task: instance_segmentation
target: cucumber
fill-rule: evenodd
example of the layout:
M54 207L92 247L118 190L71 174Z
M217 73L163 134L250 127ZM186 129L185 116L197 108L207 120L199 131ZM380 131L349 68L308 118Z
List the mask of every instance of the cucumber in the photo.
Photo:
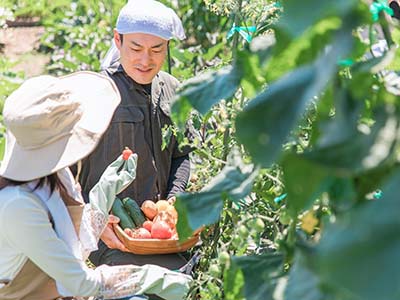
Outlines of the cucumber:
M125 208L131 218L138 227L141 227L146 220L146 219L139 206L136 202L136 201L128 197L127 197L122 200L122 201Z
M114 201L113 205L111 209L111 212L120 219L119 223L122 228L123 229L128 228L133 229L131 228L136 228L136 225L129 215L127 211L126 211L122 202L119 198L116 197Z

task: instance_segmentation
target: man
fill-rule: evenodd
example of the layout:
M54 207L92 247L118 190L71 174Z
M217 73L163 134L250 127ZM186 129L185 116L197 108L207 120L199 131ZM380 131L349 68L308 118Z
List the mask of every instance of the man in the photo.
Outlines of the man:
M399 1L397 0L390 0L389 2L388 0L389 7L392 8L393 12L393 16L392 17L398 20L400 19L400 8Z
M379 25L367 28L361 28L360 33L360 38L365 41L366 44L370 43L369 39L373 36L371 51L364 56L368 59L370 59L373 57L380 57L384 55L388 50L388 44L381 26ZM399 72L389 71L384 69L379 72L383 79L386 89L391 93L395 95L400 95L400 79ZM387 2L388 6L392 9L393 13L390 18L389 14L385 13L385 17L388 22L389 26L389 31L391 31L392 27L399 24L400 16L400 0L388 0ZM368 0L365 2L371 6L375 1L371 0ZM388 32L389 35L392 32Z
M80 180L84 194L88 194L90 190L98 180L107 165L117 157L126 146L138 154L137 178L120 196L122 198L128 196L136 200L139 206L146 200L172 199L177 192L184 191L189 178L190 164L188 155L189 149L179 149L176 139L172 137L166 149L162 150L162 127L172 124L170 117L170 104L179 82L170 75L160 70L166 58L170 38L185 39L182 23L173 10L156 1L145 1L131 0L121 9L114 32L114 42L116 47L110 51L103 64L105 71L116 83L122 98L121 103L115 112L109 127L96 150L82 162L82 168L80 172ZM123 252L127 250L117 238L110 223L103 235L98 250L89 257L95 265L104 264L112 265L129 264L155 264L172 269L178 269L186 263L186 259L180 254L143 256Z

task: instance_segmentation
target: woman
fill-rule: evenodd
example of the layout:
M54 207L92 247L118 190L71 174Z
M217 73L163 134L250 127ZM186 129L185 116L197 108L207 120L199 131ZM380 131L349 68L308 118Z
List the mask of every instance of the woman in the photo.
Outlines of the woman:
M63 77L41 76L28 80L7 99L4 106L3 117L7 129L5 154L0 169L0 300L41 300L68 299L86 299L90 296L106 299L117 298L146 293L157 294L166 299L181 299L187 290L190 277L155 266L102 266L96 269L89 269L85 262L90 251L96 250L98 239L107 224L108 212L116 195L135 179L137 155L131 155L126 162L120 157L107 168L100 180L90 193L90 203L84 205L80 191L68 167L76 163L93 151L107 127L120 100L120 95L114 83L106 77L92 72L79 72Z

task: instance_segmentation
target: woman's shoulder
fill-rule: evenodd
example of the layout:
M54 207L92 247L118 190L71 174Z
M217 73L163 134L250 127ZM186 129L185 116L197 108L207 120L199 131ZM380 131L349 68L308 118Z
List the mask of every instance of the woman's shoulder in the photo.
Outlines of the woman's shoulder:
M11 207L20 208L34 206L38 206L38 205L42 206L38 197L32 193L30 189L25 185L19 186L9 186L4 188L0 190L0 212L7 207L7 210L13 208Z

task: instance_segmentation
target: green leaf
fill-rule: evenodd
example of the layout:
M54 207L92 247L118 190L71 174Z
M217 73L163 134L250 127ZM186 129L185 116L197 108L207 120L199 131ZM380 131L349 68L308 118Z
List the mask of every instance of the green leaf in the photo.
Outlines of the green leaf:
M244 299L244 276L242 271L236 264L232 265L229 268L224 271L224 288L225 300L240 300Z
M279 254L262 254L264 255L233 257L232 260L232 264L237 266L241 269L244 276L245 286L245 293L246 299L259 300L271 299L274 292L278 277L279 277L283 269L283 256Z
M333 210L337 212L341 212L350 209L354 206L357 199L357 194L355 184L351 178L334 178L328 190L329 196L330 205L332 206Z
M358 175L354 178L355 186L356 191L359 196L359 200L365 200L365 195L373 192L381 188L382 183L392 176L394 171L398 165L398 163L389 162L379 166L375 168L369 170Z
M185 240L191 236L193 236L192 235L194 231L193 227L190 226L189 219L190 215L188 211L189 208L190 210L190 203L187 207L186 203L181 200L181 196L177 194L176 199L177 199L174 205L177 211L179 216L176 228L179 236L180 241L181 240Z
M215 104L224 99L230 99L236 91L240 83L242 76L242 71L236 67L226 67L214 72L205 73L189 80L184 83L173 104L172 110L174 121L178 124L182 124L181 121L187 119L189 115L188 108L187 110L188 104L201 113L204 114Z
M258 55L250 54L248 51L238 52L238 59L237 64L240 64L240 67L243 71L243 75L241 83L243 93L247 97L254 97L261 88L265 82L265 80L262 74L260 59Z
M162 142L161 149L162 151L166 149L166 147L170 144L171 138L173 134L173 130L172 125L165 125L162 129L161 134L162 132Z
M400 52L399 48L396 47L395 50L395 54L392 61L390 63L387 69L393 71L400 71Z
M225 46L225 44L221 42L210 48L207 51L203 56L203 59L207 60L205 61L210 61L216 57L219 51L220 52Z
M5 143L6 145L5 137L2 135L0 138L0 162L3 159L5 151Z
M223 207L223 200L227 198L233 201L239 201L250 193L253 183L258 173L252 165L245 165L237 156L235 161L227 166L215 177L198 193L183 193L177 195L176 207L179 216L177 226L178 231L180 238L185 238L191 235L192 232L204 225L212 224L218 221Z
M400 180L400 170L397 171L382 188L383 196L380 200L366 202L362 205L337 218L336 222L327 225L320 242L310 260L314 262L314 269L320 277L324 286L353 295L355 299L372 300L380 299L391 300L399 299L398 285L398 281L400 277L400 238L398 231L400 220L398 213L400 209L400 202L398 198L398 184Z
M400 51L398 47L396 47L396 53L394 59L391 64L390 63L389 69L395 71L400 71ZM392 30L391 31L392 38L396 45L399 45L400 41L400 30L397 26L393 26Z
M223 99L230 99L236 91L240 82L242 73L238 68L226 67L215 72L207 73L198 76L185 82L179 95L180 97L187 98L193 107L202 114L204 114L216 103Z
M60 61L63 65L64 68L70 71L73 71L77 69L78 67L79 66L74 63L68 60L63 58L63 59L60 60Z
M196 55L188 50L182 50L177 47L171 47L171 56L178 60L182 62L191 61L194 59L195 56Z
M287 0L283 2L284 8L284 13L280 21L277 26L287 32L290 36L295 37L299 36L307 29L320 20L332 16L336 16L342 19L352 14L359 3L357 0L341 0L331 1L309 0L298 1L296 0Z
M296 124L305 110L307 105L312 98L318 96L323 90L333 75L337 68L336 62L338 58L348 53L352 46L352 39L351 32L346 28L337 32L334 39L334 47L327 48L324 54L312 65L299 68L274 83L265 91L252 100L248 104L237 117L236 122L236 128L238 140L246 147L255 161L265 167L269 167L279 156L282 150L281 147L286 140L290 132Z
M348 90L337 88L335 96L335 116L328 121L320 125L321 134L319 139L316 144L317 147L322 147L342 142L351 139L358 132L357 128L359 117L364 103L353 98L351 94L348 93Z
M287 195L287 205L293 217L296 217L301 210L308 209L314 202L318 196L330 186L333 180L330 175L329 170L313 163L301 156L302 155L288 154L283 160L282 164L284 172L284 178ZM307 173L307 177L303 175Z
M386 97L383 97L377 93L384 89L379 79L375 76L368 73L354 73L353 71L351 80L346 82L346 86L347 92L349 96L354 98L353 102L358 102L359 110L360 110L362 106L368 105L367 100L372 101L369 99L378 98L376 102L384 102ZM373 112L374 107L370 108L369 113ZM335 100L337 103L338 97L336 94ZM362 113L361 111L352 113ZM350 105L354 107L354 104ZM348 97L347 95L344 96Z
M339 18L331 18L322 20L303 35L295 39L288 44L284 42L279 43L275 49L273 50L274 54L268 62L266 73L267 80L272 81L277 79L284 74L285 74L294 68L313 62L315 59L332 40L335 31L340 28L341 22ZM277 31L278 42L282 40L281 36L281 32Z
M89 65L91 64L91 57L88 55L87 54L85 50L87 49L82 49L75 47L71 50L71 55L75 57L80 63L85 63Z
M309 159L315 162L331 169L330 171L342 176L359 173L377 167L391 157L395 149L394 147L397 140L399 123L397 113L393 111L393 107L386 107L382 106L376 111L375 118L376 118L374 126L370 129L368 133L364 133L350 128L346 129L352 134L341 140L333 137L329 140L327 138L327 144L317 147L316 146L313 151L303 154Z
M255 161L265 167L269 167L277 158L281 151L281 146L296 123L303 111L310 97L307 92L309 87L315 79L315 68L311 66L307 66L296 70L287 76L272 85L264 92L251 101L237 117L236 122L236 128L238 140L246 147Z
M319 287L320 281L318 275L313 272L305 263L304 258L300 250L295 257L295 261L289 273L289 276L286 288L284 294L284 300L327 300L327 298L324 294Z
M174 122L181 131L183 131L185 127L186 122L188 119L192 110L192 107L188 99L184 97L178 99L178 101L173 103L172 105L171 112L171 116Z

